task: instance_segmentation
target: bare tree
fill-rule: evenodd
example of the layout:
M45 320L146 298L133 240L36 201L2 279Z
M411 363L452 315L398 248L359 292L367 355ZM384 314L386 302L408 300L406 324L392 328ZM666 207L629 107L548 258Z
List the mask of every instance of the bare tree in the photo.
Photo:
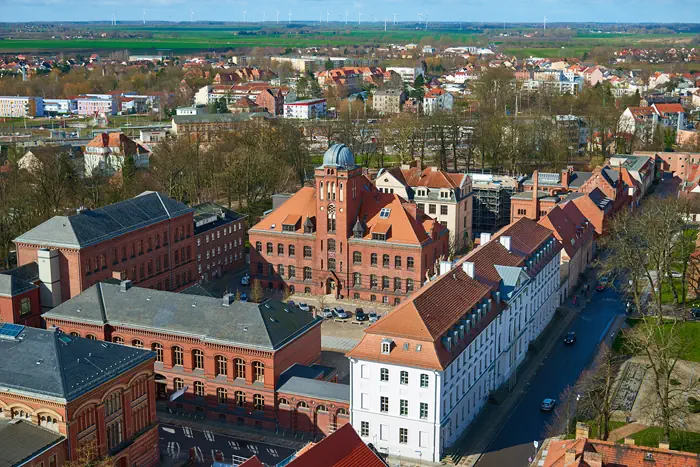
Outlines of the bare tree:
M609 436L611 419L614 412L614 400L616 384L616 376L620 367L621 359L610 347L603 343L592 367L583 373L577 385L577 391L582 396L580 400L579 409L589 417L597 421L600 439L607 440Z

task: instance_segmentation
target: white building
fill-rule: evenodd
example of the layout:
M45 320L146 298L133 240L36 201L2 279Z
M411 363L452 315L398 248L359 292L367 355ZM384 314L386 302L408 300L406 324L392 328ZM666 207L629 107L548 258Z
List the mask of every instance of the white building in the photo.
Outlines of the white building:
M552 318L559 303L560 261L560 245L549 230L528 219L521 219L496 234L492 241L485 233L484 244L454 265L447 262L441 264L441 275L433 279L387 315L367 329L361 342L349 353L351 382L351 423L366 443L372 443L380 452L421 461L439 462L446 447L453 445L487 401L490 392L509 380L525 357L528 346L542 331Z
M424 114L429 115L442 111L451 112L454 104L454 97L452 94L441 88L433 88L426 93L423 99L423 108Z
M128 157L133 157L135 168L141 168L148 169L150 160L150 152L145 148L132 140L120 132L114 132L112 133L103 133L99 134L91 141L86 145L84 153L85 172L85 176L90 177L97 174L105 176L112 176L123 167Z
M44 103L43 98L37 97L9 96L0 96L0 117L12 117L16 118L25 117L40 117L44 115Z
M206 105L199 104L201 105L195 105L188 107L180 107L176 109L176 115L181 116L187 116L202 115L207 113L207 109Z
M297 119L309 119L322 118L326 116L326 99L322 98L320 99L316 99L302 100L290 103L284 103L284 118Z
M85 96L81 96L76 99L77 105L77 111L78 115L96 116L101 114L110 115L116 115L119 107L117 97L110 95L87 95Z
M74 99L44 99L44 110L45 114L50 115L65 115L72 114L77 112L77 101Z
M409 83L413 83L418 75L424 75L424 71L422 67L388 67L386 72L395 72L401 77L403 81Z

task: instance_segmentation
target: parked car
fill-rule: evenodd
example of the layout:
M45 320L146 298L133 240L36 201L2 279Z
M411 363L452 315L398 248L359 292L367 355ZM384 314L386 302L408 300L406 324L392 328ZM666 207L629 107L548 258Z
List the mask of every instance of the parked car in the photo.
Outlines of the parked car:
M240 281L241 285L248 286L250 283L250 276L247 274L245 274L241 279Z
M700 308L694 307L692 308L691 308L689 312L690 318L695 320L700 319Z
M547 398L546 397L541 404L541 409L542 411L546 411L548 412L553 410L557 402L553 399Z
M322 312L322 316L325 318L332 318L333 316L333 312L328 308L324 308Z
M599 291L603 291L606 287L608 283L608 279L607 276L601 276L596 287L596 290Z
M299 309L306 312L310 312L310 307L308 304L304 303L299 303L298 306Z
M246 293L242 293L240 297L240 301L245 302L249 301L248 300L248 297Z
M346 319L350 316L345 312L345 310L341 308L334 308L333 310L333 314L338 318L342 319Z
M356 308L355 313L355 317L356 321L366 321L369 319L368 315L364 312L362 308Z
M368 316L369 318L369 322L372 323L378 321L379 317L376 312L372 311L373 312L370 312Z
M574 344L574 343L576 340L576 333L572 331L571 331L567 333L564 339L564 343L568 345Z

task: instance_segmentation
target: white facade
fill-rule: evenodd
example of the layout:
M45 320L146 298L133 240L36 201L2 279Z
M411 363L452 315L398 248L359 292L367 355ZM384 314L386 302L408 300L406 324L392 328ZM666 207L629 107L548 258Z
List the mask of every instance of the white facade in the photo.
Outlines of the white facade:
M312 100L296 101L296 102L284 104L284 118L295 119L312 119L326 117L326 99L314 99Z
M559 303L560 253L552 254L559 245L552 237L526 261L527 267L507 269L510 284L482 305L484 315L503 297L505 307L462 352L455 356L445 370L437 370L350 358L351 400L351 423L366 443L373 443L379 452L423 461L440 462L445 448L453 445L488 400L489 393L508 381L524 358L530 342L537 338L553 317ZM399 348L402 338L394 337L397 342L396 352L417 352L415 348ZM473 277L473 263L465 262L460 266ZM511 237L502 237L495 240L510 249ZM533 269L531 261L543 260L549 258L540 269ZM441 272L449 275L450 263Z
M7 96L0 96L0 117L12 117L16 118L25 117L40 117L44 115L44 103L43 98L37 97Z
M205 105L201 104L200 105L196 105L188 107L178 107L176 110L176 115L181 116L188 116L201 115L207 113L207 109Z
M419 74L424 76L424 71L422 67L387 67L387 72L393 72L397 73L401 77L404 82L413 83Z
M78 115L96 116L101 114L112 115L116 115L118 108L118 103L116 97L107 95L103 97L96 96L92 97L80 97L76 99L77 103L77 111Z
M44 112L47 114L58 115L62 115L71 114L77 112L77 101L74 99L44 99Z
M84 154L85 176L90 177L96 174L107 176L112 176L122 168L126 159L125 155L120 153L118 148L103 148L87 147ZM148 168L150 160L150 153L146 152L133 155L135 166L138 168Z
M431 115L439 111L445 111L447 112L452 111L454 103L454 96L446 91L444 93L438 94L430 94L423 98L423 110L426 115Z

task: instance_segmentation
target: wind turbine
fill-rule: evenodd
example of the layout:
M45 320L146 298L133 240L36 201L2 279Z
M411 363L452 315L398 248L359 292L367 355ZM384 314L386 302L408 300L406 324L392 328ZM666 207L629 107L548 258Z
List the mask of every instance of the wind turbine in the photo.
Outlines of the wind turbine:
M426 13L425 22L425 29L427 32L428 28L428 16Z
M393 13L393 24L396 25L396 20L398 15L397 13Z
M326 20L327 18L326 22L328 25L329 21L329 12L327 9Z
M243 20L244 24L246 22L246 18L247 10L243 10L242 13L243 11Z
M145 8L143 11L143 25L147 24L146 23L146 18L145 20L146 14Z
M291 24L291 21L292 13L293 12L289 11L288 16L288 24Z
M423 14L422 12L417 14L419 18L418 24L420 25L422 20Z
M279 12L280 14L279 10L276 10L276 23L279 24Z
M546 23L547 19L545 15L544 17L543 26L543 34L546 33Z
M193 23L193 17L194 13L192 8L191 10L190 19L190 23Z
M385 17L384 22L384 30L386 33L387 29L387 17Z
M345 25L349 24L348 23L348 16L349 14L347 10L346 9L345 16Z
M116 16L116 10L113 10L113 21L112 23L115 27L117 23Z
M362 12L359 12L358 15L358 26L361 25L361 20Z
M266 21L266 12L264 9L263 16L263 23L267 22Z

